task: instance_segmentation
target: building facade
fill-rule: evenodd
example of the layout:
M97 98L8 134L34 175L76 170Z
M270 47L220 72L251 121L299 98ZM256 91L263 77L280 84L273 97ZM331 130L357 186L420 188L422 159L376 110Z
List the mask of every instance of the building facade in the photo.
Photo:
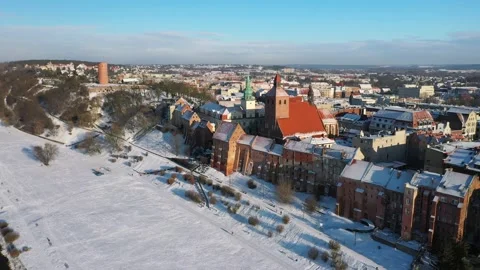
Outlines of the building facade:
M406 154L407 148L406 142L407 138L405 130L399 130L391 133L376 135L364 136L362 131L359 136L353 138L352 141L353 147L359 148L362 153L365 157L365 161L378 162L386 162L399 161L404 162L406 158Z
M211 160L211 167L216 169L222 172L227 176L234 172L234 166L237 148L237 142L241 136L245 134L244 130L241 127L238 123L224 122L219 123L220 124L213 135L212 155Z

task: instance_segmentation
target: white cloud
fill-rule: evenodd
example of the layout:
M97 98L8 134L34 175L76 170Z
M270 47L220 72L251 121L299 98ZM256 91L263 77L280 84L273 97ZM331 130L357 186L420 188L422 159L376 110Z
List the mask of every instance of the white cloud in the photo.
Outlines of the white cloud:
M106 34L91 26L65 26L45 27L23 26L2 26L0 30L1 41L0 46L0 61L9 61L25 59L75 59L97 61L106 61L114 63L219 63L298 64L416 64L480 63L480 56L476 51L480 44L480 32L462 32L450 33L447 39L430 40L413 37L390 40L364 40L339 43L300 43L293 41L276 42L259 40L236 42L230 41L228 36L222 34L207 32L180 32L170 31L148 32L136 34Z

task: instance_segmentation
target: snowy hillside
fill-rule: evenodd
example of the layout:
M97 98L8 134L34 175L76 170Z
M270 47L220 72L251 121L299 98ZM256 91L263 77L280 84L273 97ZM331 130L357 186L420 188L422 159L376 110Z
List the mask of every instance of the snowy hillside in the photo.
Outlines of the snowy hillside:
M91 157L59 145L61 154L48 168L34 159L30 151L31 146L46 143L42 139L21 132L13 128L0 126L0 214L0 218L8 221L21 235L17 246L28 246L33 249L19 256L28 269L248 269L329 269L330 265L319 258L313 262L306 256L309 248L314 245L322 251L328 249L328 241L335 237L343 246L344 257L352 269L408 269L412 257L394 249L374 242L367 236L358 236L355 245L352 234L342 229L353 224L349 221L335 216L325 208L323 216L319 213L311 215L304 214L298 207L303 195L299 194L295 206L273 206L272 185L265 184L253 191L247 189L245 183L247 178L237 174L231 178L232 185L240 191L245 191L240 202L241 206L237 215L228 214L220 199L227 203L237 203L232 199L222 198L219 192L214 192L219 202L210 209L194 203L184 197L185 190L195 190L192 185L184 181L182 175L178 173L176 183L170 186L165 181L175 172L167 170L165 175L140 175L134 171L145 171L171 168L176 165L163 158L150 154L131 167L119 159L113 163L108 161L109 157L106 153ZM285 231L270 238L265 234L281 221L281 214L289 214L293 220L285 226ZM203 172L216 182L227 184L231 181L220 173L210 170ZM246 224L246 219L251 215L259 216L261 223L257 228ZM142 151L134 148L130 154L141 155ZM328 208L332 201L327 200L322 203ZM94 170L102 172L102 176L95 176Z

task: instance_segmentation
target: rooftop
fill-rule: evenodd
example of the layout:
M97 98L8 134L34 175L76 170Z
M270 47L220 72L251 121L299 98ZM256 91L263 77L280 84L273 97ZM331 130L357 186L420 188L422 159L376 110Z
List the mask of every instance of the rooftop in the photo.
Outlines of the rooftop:
M311 105L307 102L305 102L291 98L289 104L289 118L285 118L277 119L278 124L283 136L286 137L294 136L301 137L311 137L326 134L323 124L315 106Z
M447 170L444 175L439 185L436 189L437 192L456 197L463 198L473 181L474 176L469 175L448 170Z
M222 121L216 131L213 136L213 140L214 139L220 140L225 142L229 142L230 138L235 130L238 124L229 122Z
M442 178L442 175L435 173L427 171L423 171L425 172L418 172L414 175L412 180L410 181L410 185L417 187L423 187L431 189L435 189L439 185Z

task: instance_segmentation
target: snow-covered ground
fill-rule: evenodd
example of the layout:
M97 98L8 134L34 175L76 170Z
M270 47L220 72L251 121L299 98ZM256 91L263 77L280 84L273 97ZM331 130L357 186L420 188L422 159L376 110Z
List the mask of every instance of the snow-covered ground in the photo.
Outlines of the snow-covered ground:
M41 136L63 143L67 145L83 140L91 131L81 128L73 127L69 131L68 125L64 122L54 117L47 115L52 121L54 125L58 127L54 135L50 130L46 130Z
M184 140L182 134L177 134L175 135L170 132L166 132L164 133L155 129L153 129L135 143L137 146L143 147L161 155L165 157L173 158L174 157L185 157L185 154L187 146L184 144Z
M21 238L16 242L17 246L29 246L33 249L19 256L28 269L81 269L330 269L329 263L325 263L319 258L313 262L307 258L308 248L315 246L322 250L328 250L328 241L333 237L343 244L344 258L352 269L408 269L413 257L371 240L368 234L363 235L357 234L356 245L353 234L343 229L354 225L351 221L336 216L326 209L312 215L304 213L300 206L306 194L298 194L293 206L279 205L274 200L274 186L259 180L257 189L251 190L246 187L247 177L237 174L229 178L209 168L204 174L226 185L230 184L243 194L239 211L236 215L228 214L220 200L230 204L238 203L215 192L219 202L209 209L185 199L184 190L195 189L179 175L176 183L170 186L165 183L173 172L169 171L164 175L140 175L133 170L144 171L171 168L174 164L163 158L150 154L130 167L122 160L111 163L107 154L90 157L61 145L59 157L48 167L42 165L32 157L30 149L32 145L44 144L44 140L24 133L10 127L0 127L0 219L6 219L14 229L20 232ZM280 235L274 231L284 213L293 218ZM261 224L253 228L245 222L250 215L260 217ZM155 152L162 152L153 147L155 138L150 138L141 145ZM334 208L334 200L326 197L320 204L330 209ZM105 175L95 176L93 170L101 171ZM134 149L130 154L140 154L143 150ZM268 230L275 232L272 238L267 236ZM172 149L164 147L165 154ZM154 133L157 139L162 134ZM161 145L169 145L163 141Z

